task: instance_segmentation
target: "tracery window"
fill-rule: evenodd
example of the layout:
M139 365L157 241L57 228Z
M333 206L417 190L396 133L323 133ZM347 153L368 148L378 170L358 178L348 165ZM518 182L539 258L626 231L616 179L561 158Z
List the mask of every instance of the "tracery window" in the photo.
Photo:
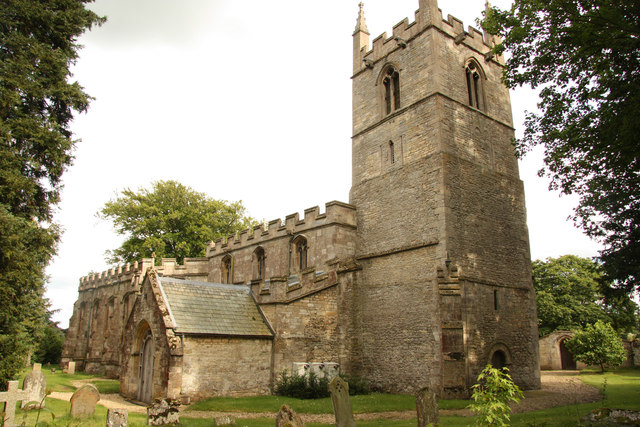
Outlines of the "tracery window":
M307 239L302 236L298 236L293 243L294 248L293 253L294 257L294 270L301 271L307 268L307 260L308 252Z
M478 63L474 60L470 60L465 68L466 81L467 85L468 104L473 107L481 110L485 110L484 95L483 90L484 86L483 82L484 78L484 74Z
M262 247L258 247L254 252L253 260L254 262L254 279L260 280L264 279L265 271L265 252Z
M233 264L231 256L227 255L222 259L221 268L221 281L225 284L229 284L233 283Z
M384 106L385 114L389 114L394 111L400 108L400 90L399 73L394 66L390 66L383 72L382 83Z

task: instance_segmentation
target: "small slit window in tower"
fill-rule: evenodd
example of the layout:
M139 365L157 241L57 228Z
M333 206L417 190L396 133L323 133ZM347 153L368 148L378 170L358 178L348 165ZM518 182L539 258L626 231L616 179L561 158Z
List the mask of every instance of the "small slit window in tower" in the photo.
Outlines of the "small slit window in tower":
M493 293L494 311L495 310L497 311L499 306L498 303L498 291L496 290L494 290Z
M386 114L390 114L391 112L400 108L400 95L399 74L394 67L389 67L387 70L383 79L384 93L385 108Z
M389 141L389 146L390 160L392 164L395 163L395 149L393 141Z

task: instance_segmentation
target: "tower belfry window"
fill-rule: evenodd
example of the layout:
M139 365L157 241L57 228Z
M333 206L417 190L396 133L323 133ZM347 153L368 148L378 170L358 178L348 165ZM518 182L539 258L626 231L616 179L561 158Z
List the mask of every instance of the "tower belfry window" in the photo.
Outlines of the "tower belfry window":
M465 69L468 98L468 104L473 107L484 111L484 99L482 78L482 72L474 61L470 61L467 65Z
M399 72L393 67L388 67L382 80L384 91L385 114L390 114L391 112L400 108L400 95Z

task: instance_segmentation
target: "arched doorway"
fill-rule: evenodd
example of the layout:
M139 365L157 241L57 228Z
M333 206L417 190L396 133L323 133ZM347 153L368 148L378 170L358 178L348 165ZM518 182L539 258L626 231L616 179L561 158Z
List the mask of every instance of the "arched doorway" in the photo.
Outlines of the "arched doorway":
M507 362L506 354L501 350L496 350L492 355L491 360L491 364L494 368L498 369L502 369L506 366Z
M574 370L578 368L572 354L568 349L565 344L567 338L563 338L559 343L559 347L561 360L561 370Z
M151 403L152 397L153 374L154 356L154 350L153 337L150 329L147 331L142 340L140 348L139 370L138 391L138 400L147 403Z

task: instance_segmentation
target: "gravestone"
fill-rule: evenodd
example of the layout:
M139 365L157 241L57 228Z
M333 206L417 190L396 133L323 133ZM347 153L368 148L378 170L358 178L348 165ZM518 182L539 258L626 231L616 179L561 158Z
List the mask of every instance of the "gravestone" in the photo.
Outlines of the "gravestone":
M67 374L71 375L75 374L76 364L76 362L75 361L71 361L68 363L67 370Z
M215 417L214 420L214 426L219 427L236 427L237 425L235 418L234 418L230 416L223 416L219 417Z
M29 407L30 408L42 408L45 406L46 386L46 378L41 369L41 364L37 363L33 365L33 370L26 375L23 385L23 390L28 393L27 397L21 402L21 408Z
M155 402L147 408L147 424L152 425L179 424L179 415L178 408L180 404L177 400L163 399Z
M8 388L6 392L0 392L0 403L5 401L4 427L15 427L15 408L18 401L22 401L28 397L28 393L26 391L18 389L18 381L8 381Z
M437 426L439 422L439 412L437 394L436 392L428 388L423 388L417 393L416 400L418 427L425 427L429 425Z
M291 408L285 404L280 409L276 417L276 427L304 427L305 425L302 421L299 415Z
M94 415L97 402L100 400L100 394L96 387L90 384L86 384L76 391L73 394L70 401L71 405L70 416L73 418L89 417Z
M337 427L356 427L356 426L353 416L349 395L349 385L341 377L337 376L329 383L329 390L331 394L331 398Z
M126 427L128 420L128 410L123 408L117 408L115 409L108 409L106 427Z

